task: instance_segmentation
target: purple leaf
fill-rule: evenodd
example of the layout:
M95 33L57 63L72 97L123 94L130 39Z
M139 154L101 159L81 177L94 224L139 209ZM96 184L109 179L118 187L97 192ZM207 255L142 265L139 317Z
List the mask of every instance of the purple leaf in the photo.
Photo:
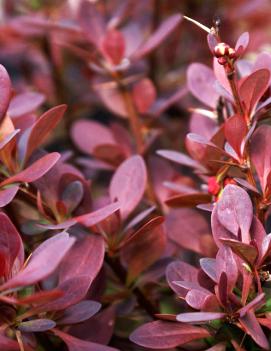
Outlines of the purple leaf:
M29 262L25 268L24 268L16 275L0 287L1 290L8 289L16 287L21 287L33 284L44 279L50 275L57 267L63 258L70 249L74 242L74 238L69 237L68 233L61 233L43 242L32 254L30 258Z
M123 162L118 168L114 174L111 180L109 191L110 195L112 201L118 200L120 204L120 210L122 218L125 219L136 207L138 205L144 194L145 189L147 181L147 173L145 163L142 157L138 155L135 155Z
M241 34L236 43L235 47L235 51L238 52L240 50L241 50L241 54L246 50L249 43L249 33L247 32L245 32Z
M80 301L79 303L72 306L64 310L64 314L61 318L57 320L57 325L73 324L82 322L88 319L94 315L100 310L101 306L101 304L97 302L88 300L83 300L85 301Z
M185 323L202 323L204 324L209 322L213 320L223 319L225 317L225 313L217 312L190 312L192 313L187 312L189 313L182 313L176 316L177 321Z
M184 166L187 166L193 168L202 172L206 172L206 169L200 163L186 155L182 153L176 151L168 150L158 150L156 153L161 156L171 161L175 162Z
M179 14L175 14L177 15L173 15L165 20L154 33L151 34L147 40L136 51L132 56L133 61L134 60L138 60L150 53L152 51L164 41L176 28L180 23L183 17Z
M207 66L203 64L199 63L193 63L188 67L187 76L187 81L188 87L191 93L200 101L206 105L212 108L216 108L217 103L219 98L219 94L217 92L215 88L215 77L213 71Z
M231 184L226 186L224 190L221 198L217 204L217 212L218 218L220 222L223 226L237 237L239 229L241 229L242 241L249 244L251 238L249 232L253 217L253 210L251 201L246 191L239 187Z
M204 338L209 336L209 332L202 328L189 325L185 324L170 322L160 321L154 321L141 326L133 332L130 336L130 340L135 343L141 346L149 348L160 349L165 349L174 348L194 340Z
M51 329L55 327L57 325L56 324L53 320L45 319L34 319L36 320L25 321L27 322L22 322L18 325L18 329L23 332L29 333L34 332L43 332Z

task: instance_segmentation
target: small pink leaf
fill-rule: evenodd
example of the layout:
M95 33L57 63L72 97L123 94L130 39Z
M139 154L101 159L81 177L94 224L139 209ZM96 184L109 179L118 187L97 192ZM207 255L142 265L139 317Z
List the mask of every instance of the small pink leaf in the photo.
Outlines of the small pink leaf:
M35 162L19 173L4 180L0 185L2 188L2 186L14 183L25 182L27 183L32 182L40 178L50 170L60 158L60 154L56 152L54 152L44 156Z
M217 312L193 312L189 313L182 313L176 316L177 321L185 323L197 323L201 324L202 323L204 324L209 322L209 321L222 319L225 317L225 313Z
M206 171L205 167L201 165L198 161L194 160L188 156L180 152L175 151L171 150L158 150L156 153L160 156L161 156L171 161L175 162L184 166L190 167L200 171L204 172Z
M138 205L144 194L145 189L147 180L147 173L145 163L142 157L138 155L135 155L123 162L118 168L114 174L111 180L109 191L110 195L112 201L118 200L120 204L120 210L122 218L125 219L136 207Z
M3 207L4 207L11 202L17 193L19 189L19 187L17 186L13 186L5 189L1 189L0 192L0 208Z
M189 342L195 340L207 337L209 336L209 332L202 328L180 323L169 322L159 321L153 321L141 326L133 332L130 336L130 340L135 343L141 346L149 348L160 349L170 349Z
M241 34L236 43L235 47L235 51L237 52L241 50L241 54L246 50L249 43L249 33L247 32L245 32Z

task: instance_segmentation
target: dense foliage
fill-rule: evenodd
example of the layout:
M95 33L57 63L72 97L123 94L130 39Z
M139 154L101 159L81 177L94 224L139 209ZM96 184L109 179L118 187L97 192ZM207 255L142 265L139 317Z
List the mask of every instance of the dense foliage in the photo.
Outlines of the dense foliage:
M10 1L1 6L0 57L0 232L0 349L4 351L49 351L185 350L271 350L271 236L270 232L271 176L271 53L267 19L271 11L270 1L228 1L226 5L196 1L166 1L112 0ZM214 17L220 11L221 19Z

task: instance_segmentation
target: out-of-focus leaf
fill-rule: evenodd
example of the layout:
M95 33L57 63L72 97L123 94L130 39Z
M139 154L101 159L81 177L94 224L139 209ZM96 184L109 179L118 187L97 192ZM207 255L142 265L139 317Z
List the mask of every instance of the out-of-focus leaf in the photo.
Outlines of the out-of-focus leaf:
M166 200L166 204L171 207L194 207L197 205L211 202L212 198L211 194L205 193L192 193L194 194L177 195L173 196L170 198Z
M203 103L212 108L216 108L219 96L215 88L215 77L213 72L210 68L203 64L199 63L192 63L189 67L187 73L187 81L188 87L191 93L199 100Z
M19 189L19 187L17 186L13 186L6 189L1 189L0 192L0 207L3 207L10 203L12 201Z
M175 151L171 150L158 150L156 153L161 156L171 161L175 162L184 166L190 167L200 171L205 172L206 171L205 167L201 165L198 161L194 160L188 156L180 152Z
M24 115L29 114L33 112L43 104L45 100L45 96L43 94L35 92L25 92L27 93L22 93L17 95L11 99L8 110L8 113L11 118L17 118Z
M154 85L150 79L146 78L145 78L137 82L133 87L133 92L132 90L133 98L133 99L138 111L143 114L147 112L151 107L155 101L157 96L156 89Z
M101 50L104 55L112 64L117 65L121 62L125 54L125 39L122 33L114 28L113 28L108 30L103 38L101 43L100 46Z
M138 60L145 56L155 49L158 46L174 31L181 21L183 17L179 14L175 14L177 15L173 15L165 20L154 33L152 33L149 37L136 51L132 56L131 58L134 60Z

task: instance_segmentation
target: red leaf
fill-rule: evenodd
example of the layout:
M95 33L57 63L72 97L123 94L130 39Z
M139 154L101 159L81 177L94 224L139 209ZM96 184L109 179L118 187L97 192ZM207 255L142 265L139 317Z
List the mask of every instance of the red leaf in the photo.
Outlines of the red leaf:
M133 61L134 60L138 60L145 56L155 49L158 46L174 31L181 21L183 17L179 14L175 14L177 15L173 15L165 20L154 33L151 34L145 43L139 47L136 51L132 56Z
M147 181L147 173L145 163L142 157L138 155L135 155L123 162L118 168L114 174L111 180L109 191L110 195L112 201L118 200L120 204L120 210L122 218L125 219L136 207L138 205L144 194L145 189Z
M88 319L98 312L101 308L101 304L97 302L88 300L83 300L85 301L80 301L79 303L68 308L64 310L64 314L61 318L57 320L57 325L73 324L82 322Z
M20 351L20 349L19 345L16 341L4 336L5 335L0 334L0 348L1 346L2 350L9 351Z
M230 239L225 239L221 238L220 240L225 244L231 247L232 251L247 262L249 264L253 266L255 262L258 255L258 253L257 249L253 246L236 240Z
M147 112L151 107L155 101L157 96L156 89L154 85L150 79L146 78L145 78L137 82L133 87L133 92L132 90L133 98L133 99L138 111L143 114Z
M55 128L62 118L67 107L66 105L60 105L55 107L54 107L44 113L35 123L30 129L26 130L20 141L22 140L18 147L19 147L20 158L23 163L27 161L35 149L36 149L45 141L48 136Z
M266 350L270 349L269 343L260 325L255 316L254 312L250 311L248 312L247 312L245 316L239 319L240 322L245 332L245 333L249 334L256 343L262 348Z
M34 181L40 178L50 170L60 158L60 154L56 152L54 152L44 156L19 173L4 180L0 185L2 188L2 186L14 183L23 182L29 183Z
M93 121L83 120L79 120L73 124L71 131L71 136L73 141L81 152L88 154L92 154L97 146L104 144L116 145L116 141L112 133L111 133L110 129L100 123Z
M19 261L19 268L23 264L24 256L24 252L23 243L21 238L17 230L9 218L4 212L0 212L0 223L1 229L0 242L0 246L1 260L3 260L4 258L5 264L2 268L0 264L0 276L4 276L6 277L10 276L14 264L17 258ZM3 270L4 267L4 271Z
M248 131L247 125L245 120L243 116L237 115L235 115L226 120L226 121L224 125L225 136L228 142L240 158L242 157L243 151L241 147L244 139L245 138Z
M238 186L230 184L226 186L224 190L221 198L217 204L217 212L218 218L220 222L223 226L237 237L239 229L241 230L242 240L245 243L249 244L251 239L249 232L253 217L253 209L251 201L249 196L246 191Z
M129 284L141 273L152 265L155 261L161 257L165 250L166 246L166 236L159 217L153 219L146 224L135 233L132 237L126 244L122 250L121 253L122 258L127 265L128 269L127 283Z
M219 95L215 88L215 77L213 71L207 66L203 64L199 63L193 63L188 67L187 74L187 81L188 87L191 93L200 101L210 107L216 108L219 97Z
M250 115L257 104L267 89L269 84L270 74L269 70L265 69L259 69L253 73L243 80L240 86L239 91L240 98L246 109L247 114Z
M202 328L180 323L167 322L161 321L154 321L141 326L133 332L130 336L130 340L135 343L141 346L149 348L160 349L165 349L174 348L194 340L204 338L209 336L209 332Z
M118 351L117 349L103 345L91 342L78 339L59 330L55 329L51 331L65 342L67 346L69 351Z
M0 65L0 99L1 103L0 108L0 122L2 121L5 116L6 112L8 108L11 96L11 82L8 73L4 67L5 66Z
M100 270L103 263L104 253L105 248L104 245L104 241L102 237L98 235L88 235L82 239L78 239L73 247L63 261L60 267L59 280L60 283L71 278L75 277L84 276L88 277L89 286Z
M112 28L107 31L101 43L100 48L105 57L114 65L116 65L120 64L125 54L125 39L122 33L116 29Z
M224 272L226 274L227 278L228 292L231 292L233 288L234 288L238 278L238 267L234 256L231 249L230 248L226 246L222 246L219 250L216 256L216 270L218 280Z
M192 193L194 194L181 195L177 195L173 196L165 201L168 206L173 207L195 207L195 206L203 203L207 203L211 202L212 198L211 194L205 193Z
M5 283L0 287L1 290L8 289L16 287L21 287L33 284L44 279L50 275L57 267L63 258L70 249L74 242L74 238L69 237L68 233L61 233L43 242L32 254L30 258L29 262L26 267L21 270L20 272Z

